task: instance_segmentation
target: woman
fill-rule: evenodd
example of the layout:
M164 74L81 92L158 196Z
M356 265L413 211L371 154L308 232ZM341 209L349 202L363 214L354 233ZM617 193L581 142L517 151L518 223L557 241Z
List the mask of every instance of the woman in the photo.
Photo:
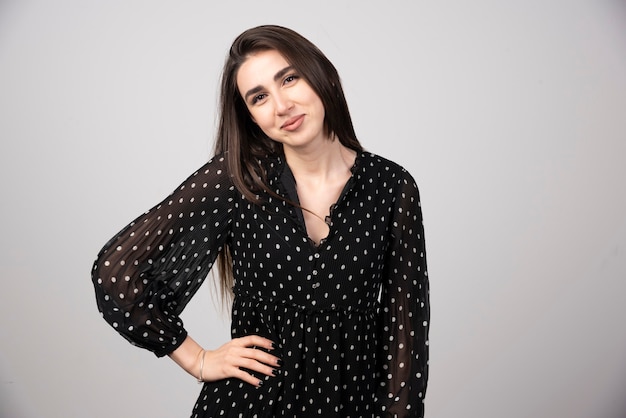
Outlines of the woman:
M126 227L106 244L95 263L92 275L99 307L105 319L128 340L161 356L168 355L185 370L204 384L192 417L237 416L279 417L336 416L349 417L422 416L427 379L429 300L423 232L418 190L410 174L392 162L363 151L355 135L337 71L315 46L295 32L279 26L262 26L245 31L234 41L224 68L221 89L221 115L214 158L180 185L170 196ZM179 315L217 261L224 296L232 295L232 340L215 349L205 350L186 333Z

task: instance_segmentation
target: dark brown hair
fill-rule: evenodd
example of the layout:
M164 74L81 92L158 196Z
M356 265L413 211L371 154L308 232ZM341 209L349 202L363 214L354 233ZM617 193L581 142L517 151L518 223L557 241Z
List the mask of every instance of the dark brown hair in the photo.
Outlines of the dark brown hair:
M295 70L311 87L321 100L325 110L324 133L330 138L336 138L345 146L358 152L363 150L356 136L338 73L335 67L315 45L293 30L284 27L272 25L265 25L248 29L237 37L232 44L223 69L221 84L219 126L214 150L215 154L224 154L232 180L239 192L249 200L259 204L258 197L261 192L273 193L266 187L266 174L263 167L262 160L270 156L282 154L282 144L271 139L254 123L237 87L237 73L242 64L254 53L267 50L277 50ZM232 261L227 246L218 256L218 266L221 272L222 294L227 295L232 285Z

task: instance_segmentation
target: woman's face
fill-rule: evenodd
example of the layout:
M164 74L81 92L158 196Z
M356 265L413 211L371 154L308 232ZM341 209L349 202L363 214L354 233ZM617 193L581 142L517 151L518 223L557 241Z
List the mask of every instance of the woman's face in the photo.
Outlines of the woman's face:
M320 99L311 87L295 70L277 50L268 50L257 52L249 56L241 66L237 74L237 86L253 120L269 138L282 143L284 147L289 147L297 150L312 146L327 138L324 134L324 108Z

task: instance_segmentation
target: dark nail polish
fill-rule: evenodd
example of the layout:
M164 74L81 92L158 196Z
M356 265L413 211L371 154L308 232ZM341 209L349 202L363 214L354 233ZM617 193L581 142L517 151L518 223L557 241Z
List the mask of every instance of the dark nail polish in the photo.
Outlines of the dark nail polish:
M278 367L281 367L283 363L284 362L280 359L277 359L276 365L277 363Z

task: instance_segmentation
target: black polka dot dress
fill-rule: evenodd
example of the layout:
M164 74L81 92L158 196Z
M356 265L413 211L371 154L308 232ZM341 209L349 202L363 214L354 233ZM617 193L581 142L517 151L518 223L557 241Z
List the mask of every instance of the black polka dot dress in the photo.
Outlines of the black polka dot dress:
M220 251L228 244L232 257L235 280L232 316L232 337L258 334L277 343L273 354L283 359L275 377L258 376L264 383L258 388L234 378L204 383L191 417L422 417L428 370L429 294L422 221L418 189L410 174L395 163L369 153L358 154L351 176L329 216L330 234L316 246L307 235L301 210L286 201L298 202L293 175L281 157L267 159L268 186L286 200L266 195L262 206L250 203L233 187L223 157L216 156L177 188L167 199L132 222L105 245L94 265L92 273L98 305L105 319L130 342L164 356L177 348L187 335L179 315L206 277Z

